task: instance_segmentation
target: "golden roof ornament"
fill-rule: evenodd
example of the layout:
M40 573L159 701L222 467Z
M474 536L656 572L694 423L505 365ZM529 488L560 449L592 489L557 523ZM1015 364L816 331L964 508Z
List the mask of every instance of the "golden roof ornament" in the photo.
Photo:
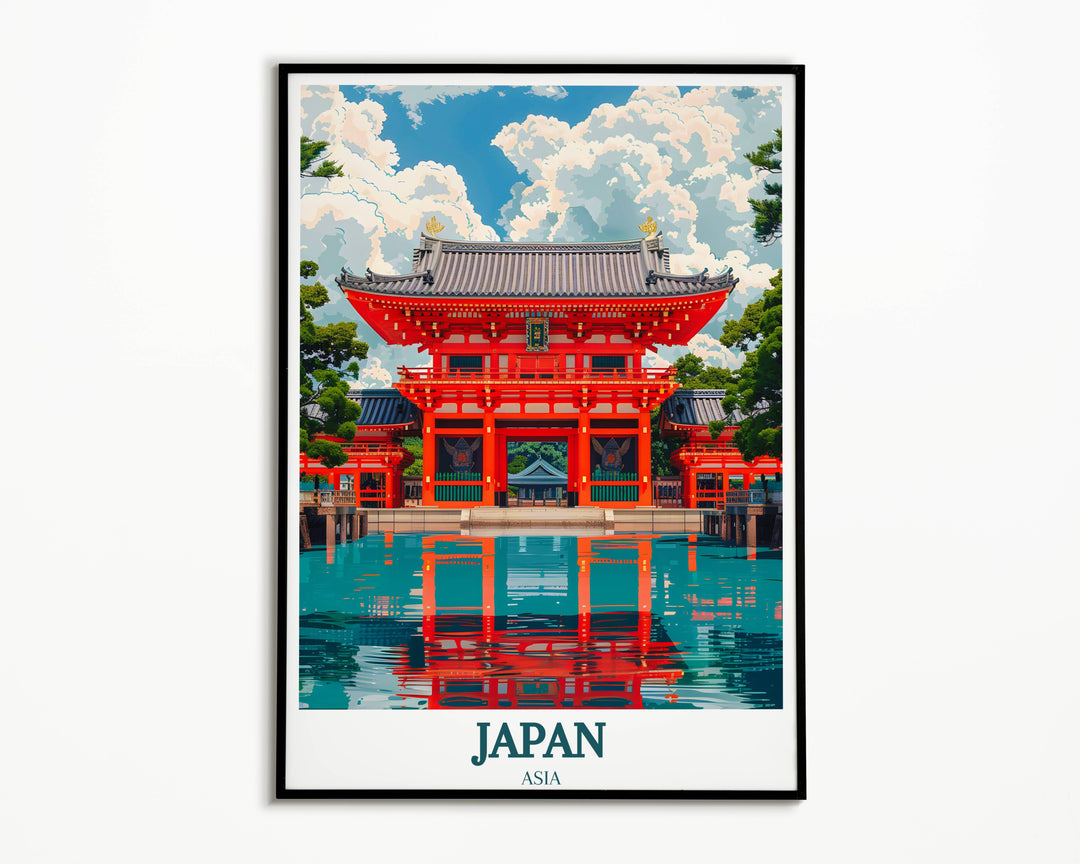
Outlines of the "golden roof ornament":
M658 226L655 220L650 216L646 218L645 222L638 226L639 230L646 234L648 239L651 239L656 236Z
M425 228L426 232L432 235L437 234L443 230L445 226L438 222L436 218L433 215L426 223Z

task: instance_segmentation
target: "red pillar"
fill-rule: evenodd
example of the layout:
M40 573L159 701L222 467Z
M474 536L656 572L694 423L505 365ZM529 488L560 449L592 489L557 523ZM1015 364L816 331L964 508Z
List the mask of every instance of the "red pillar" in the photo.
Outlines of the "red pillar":
M403 507L403 473L398 467L394 467L389 474L389 479L391 486L389 492L389 507Z
M487 411L484 415L484 431L482 447L483 454L482 459L482 467L484 484L482 494L482 505L491 506L495 505L496 461L496 437L494 433L494 414Z
M493 434L492 438L495 448L495 475L493 479L493 485L496 493L508 492L507 472L507 444L505 434L496 430Z
M652 486L650 481L651 461L651 416L649 411L645 410L640 413L640 429L638 441L638 450L639 506L652 506Z
M567 435L567 495L578 490L580 485L580 478L578 462L578 452L575 440L573 435Z
M437 465L437 458L436 441L434 433L434 412L426 410L423 414L423 469L422 502L423 506L435 506L433 482Z
M584 505L591 504L590 485L591 480L589 468L590 464L590 455L591 439L588 415L582 415L578 438L578 479L581 484L579 491L579 504Z

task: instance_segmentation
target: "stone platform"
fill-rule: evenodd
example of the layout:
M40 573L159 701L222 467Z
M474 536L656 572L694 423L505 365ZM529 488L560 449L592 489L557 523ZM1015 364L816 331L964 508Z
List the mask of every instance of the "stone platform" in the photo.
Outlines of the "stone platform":
M716 511L675 508L661 508L607 509L596 507L557 508L477 507L464 509L424 507L365 510L368 533L430 533L484 535L553 534L584 536L597 536L605 534L688 534L705 533L705 516Z
M550 534L603 535L605 527L605 510L596 507L552 508L511 507L507 508L487 507L479 507L462 511L462 533L505 535L526 532L534 534Z
M463 510L432 507L406 507L408 508L366 509L368 533L427 533L460 534Z
M700 509L640 507L631 509L607 510L606 526L607 533L629 534L699 534L706 533L705 515L717 512L713 510Z

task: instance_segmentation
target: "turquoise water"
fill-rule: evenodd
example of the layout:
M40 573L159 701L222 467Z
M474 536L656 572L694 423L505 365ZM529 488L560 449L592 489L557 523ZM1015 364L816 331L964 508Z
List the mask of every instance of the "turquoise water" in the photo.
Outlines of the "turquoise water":
M312 709L586 708L782 708L782 563L779 551L750 550L702 535L532 536L483 538L453 535L378 534L332 549L318 548L300 555L300 705Z

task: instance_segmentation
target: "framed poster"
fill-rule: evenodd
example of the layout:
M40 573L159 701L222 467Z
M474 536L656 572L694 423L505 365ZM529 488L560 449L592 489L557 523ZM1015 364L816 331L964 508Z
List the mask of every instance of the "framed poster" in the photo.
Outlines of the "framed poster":
M289 65L280 68L281 298L281 477L277 793L279 797L648 797L805 798L802 505L802 185L803 69L798 66L681 66Z

